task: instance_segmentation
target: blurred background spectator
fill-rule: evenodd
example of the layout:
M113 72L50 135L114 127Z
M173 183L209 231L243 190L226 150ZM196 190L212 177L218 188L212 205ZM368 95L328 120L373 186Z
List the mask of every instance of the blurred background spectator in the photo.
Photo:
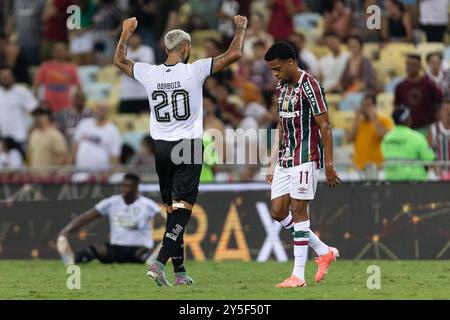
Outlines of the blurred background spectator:
M347 137L348 141L354 144L354 165L361 170L365 169L367 165L375 165L379 166L383 160L381 149L381 142L384 136L393 126L391 119L377 113L376 110L376 96L373 94L368 94L363 98L361 107L356 110L356 116L353 123L352 128Z
M75 129L78 125L81 120L87 118L92 118L96 116L93 110L86 107L86 97L82 90L79 89L73 93L72 106L56 113L55 115L55 119L57 127L65 136L69 146L71 146Z
M429 144L431 145L436 155L436 160L441 161L450 161L450 99L443 104L443 105L438 115L438 120L431 125L428 135ZM446 180L450 180L450 164L442 167L437 167L437 170L440 177Z
M426 59L427 65L427 70L426 72L429 78L435 83L438 88L440 88L443 94L445 99L450 99L450 70L445 68L442 54L439 52L432 52L427 55Z
M23 166L23 159L21 151L20 153L20 148L14 140L13 138L9 137L5 137L0 140L0 170L10 170L21 169Z
M96 11L96 5L94 0L76 0L72 3L80 7L80 28L78 29L69 30L70 52L73 56L73 61L79 65L90 65L94 63L94 58L93 54L94 42L92 30L93 21L93 17Z
M68 147L63 135L55 126L53 120L52 112L48 109L40 107L33 111L34 125L32 130L29 136L27 149L29 157L28 161L31 167L48 167L65 165L68 158Z
M293 33L294 29L293 19L292 19L295 14L301 12L302 8L300 0L267 0L267 7L271 12L268 28L268 31L273 37L276 41L284 40L288 40L289 36Z
M77 71L77 66L68 61L69 55L66 43L60 42L58 43L54 43L52 53L53 59L42 63L39 67L34 78L33 89L35 95L48 104L53 112L58 112L70 106L70 93L72 88L75 87L79 89L81 88L81 83Z
M135 154L131 160L130 165L137 166L145 166L151 169L155 169L155 160L154 141L151 137L150 135L147 135L142 138L138 152Z
M405 8L404 4L399 0L385 0L385 13L382 18L382 25L381 29L382 37L383 41L388 42L413 42L413 27L411 17L409 12Z
M407 77L402 82L398 84L395 90L395 105L399 108L408 108L411 113L411 127L414 129L422 129L423 134L426 134L429 125L436 120L436 113L442 101L443 96L441 91L430 78L422 73L421 61L421 57L415 54L411 54L407 56L406 67Z
M352 20L352 14L350 9L345 6L345 2L342 0L334 0L330 11L325 11L324 16L324 32L333 32L342 41L346 41L348 36L350 35Z
M448 26L449 22L449 0L419 0L418 3L419 3L420 27L425 33L428 42L442 42L444 39L444 35L445 31Z
M108 118L108 107L103 104L98 104L95 110L96 114L96 118L89 118L81 120L75 130L74 137L74 143L72 149L72 162L78 168L86 170L106 170L118 165L121 148L121 140L120 133L116 125L111 122Z
M250 17L248 25L248 29L246 30L245 39L243 47L243 54L245 58L249 59L253 58L254 46L255 43L263 43L266 51L274 42L272 35L267 32L267 28L265 19L263 15L259 12L254 12Z
M38 107L38 102L29 89L18 85L16 83L11 69L3 67L0 70L0 136L13 138L22 148L25 147L25 144L30 123L28 114Z

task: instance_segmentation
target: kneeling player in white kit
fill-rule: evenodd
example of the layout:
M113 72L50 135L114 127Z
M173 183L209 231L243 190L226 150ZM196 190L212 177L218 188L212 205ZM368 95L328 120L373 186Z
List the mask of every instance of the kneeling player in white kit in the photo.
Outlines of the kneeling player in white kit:
M85 263L97 258L101 263L145 263L150 256L154 245L152 230L152 220L160 211L159 205L152 200L140 195L138 189L140 179L137 175L129 173L124 176L122 184L122 195L114 195L101 201L90 210L78 216L62 229L57 240L57 249L63 261L66 265L77 263ZM108 243L92 245L85 249L79 251L73 252L69 243L68 238L69 234L104 216L108 216L111 230L111 238Z
M271 184L272 217L279 222L294 235L294 250L295 262L292 275L276 287L301 287L306 285L304 272L308 249L308 244L316 251L318 268L315 278L317 282L323 279L331 262L339 255L336 248L328 247L311 231L310 227L308 207L309 201L314 199L318 181L319 171L325 159L325 173L329 185L333 187L341 182L336 173L333 163L333 146L331 129L326 102L323 89L317 80L304 71L297 67L295 50L287 42L277 42L266 53L265 58L278 81L277 90L279 120L272 150L271 163L267 177L267 181Z
M155 263L151 265L147 275L160 286L172 286L165 276L165 265L170 258L177 271L176 285L193 285L193 279L187 275L184 264L184 233L197 197L203 158L202 142L203 128L203 101L202 86L207 77L226 68L241 57L245 30L247 26L247 19L242 16L234 16L236 34L227 51L217 57L198 60L191 64L188 63L191 46L191 37L183 30L172 30L165 35L165 44L168 57L163 65L154 65L132 61L126 58L126 42L137 26L137 21L134 17L124 21L122 34L117 47L114 61L116 66L129 76L140 82L146 89L148 95L150 108L150 133L155 142L155 160L162 199L167 208L167 223L162 247Z

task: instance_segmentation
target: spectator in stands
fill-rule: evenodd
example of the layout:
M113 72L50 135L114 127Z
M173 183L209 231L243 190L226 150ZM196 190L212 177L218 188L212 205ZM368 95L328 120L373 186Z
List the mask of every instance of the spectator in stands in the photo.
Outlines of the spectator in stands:
M64 43L55 43L53 47L53 59L42 63L39 67L34 78L33 88L34 94L47 103L53 112L58 112L70 106L70 92L73 87L80 89L81 85L76 66L68 61L68 54L67 45Z
M438 120L432 124L428 133L428 141L430 145L433 149L436 154L436 160L441 161L450 161L450 100L447 100L442 106L438 115ZM446 166L437 166L437 172L440 177L446 180L450 180L450 166L448 165Z
M67 9L71 4L71 0L46 0L45 6L42 15L42 21L44 25L42 49L42 61L47 60L50 58L53 48L56 43L67 43L67 27L66 23L68 18ZM32 26L37 29L38 29L41 24L37 23L37 24Z
M12 69L15 80L19 83L25 83L30 84L30 79L28 71L29 66L27 60L22 53L20 48L14 43L10 41L6 41L0 48L0 60L3 67L7 67Z
M384 136L393 126L391 119L381 115L376 112L376 96L373 94L366 94L362 101L361 106L356 112L356 115L351 129L347 136L347 141L354 144L354 165L360 170L364 170L367 165L376 164L377 166L381 164L383 160L381 149L381 142Z
M29 136L28 145L28 151L29 163L31 167L52 166L58 166L66 164L68 155L68 149L67 144L63 135L55 126L53 121L52 112L48 109L40 107L32 112L35 122L34 127Z
M8 24L7 33L11 34L13 30L16 32L17 38L17 43L27 63L31 65L39 65L39 54L42 36L42 29L36 26L41 25L41 16L44 8L45 0L14 0L14 13L9 17Z
M5 137L8 136L12 138L23 147L25 146L29 124L28 117L28 113L32 111L38 107L38 102L30 91L26 88L15 84L15 80L11 69L3 67L0 70L0 135Z
M440 88L443 94L446 99L450 99L450 70L446 70L444 67L442 54L439 52L433 52L428 54L426 58L427 64L427 74L430 79Z
M386 42L413 42L413 28L410 13L406 11L404 4L398 0L385 0L385 8L386 14L382 16L382 24L381 26L382 40Z
M357 35L361 38L363 42L377 42L377 43L381 41L381 35L380 30L376 28L370 29L367 26L368 19L373 15L373 12L367 10L369 6L376 5L380 6L380 0L365 0L363 8L359 10L353 11L353 15L352 30L350 34Z
M120 89L119 96L120 100L119 109L119 113L132 113L149 112L150 110L147 93L145 87L143 86L137 81L123 74L120 76ZM129 39L127 50L127 57L133 61L154 64L155 62L154 50L150 47L142 44L142 37L137 33L133 33Z
M220 8L218 12L219 22L218 26L218 30L221 34L222 44L223 47L228 47L232 40L234 36L235 30L233 19L235 15L239 14L239 5L238 1L234 0L222 0Z
M69 30L70 47L70 51L73 56L73 58L77 65L91 65L94 63L93 52L94 47L92 30L93 21L93 17L96 11L96 5L94 0L75 0L74 4L79 6L80 10L80 28L78 29Z
M293 43L298 53L298 61L302 61L306 64L307 68L303 70L315 76L319 76L319 64L317 59L313 52L312 52L305 47L306 43L305 35L300 32L295 32L289 37L289 41Z
M217 111L217 109L216 105L217 101L216 98L211 95L205 95L203 98L204 120L204 130L205 132L209 130L210 129L214 129L218 130L224 134L224 130L225 130L223 121L216 115Z
M352 19L352 13L350 9L345 6L345 1L341 0L334 0L333 3L332 10L324 12L324 33L333 32L338 36L341 41L346 41L347 37L350 35Z
M122 21L124 16L116 0L99 0L97 3L97 10L94 16L92 17L93 21L93 37L96 61L100 64L111 64L115 47L117 43L117 39L120 34L122 27Z
M257 86L253 82L247 81L242 83L239 89L238 94L241 98L244 106L244 116L253 120L256 121L255 128L265 128L267 125L270 118L270 114L263 104L263 98ZM246 121L245 117L242 121Z
M349 50L351 54L348 60L340 82L342 86L342 89L345 93L354 92L370 91L371 92L375 91L375 73L373 69L371 61L365 56L364 56L362 39L356 36L352 36L348 38L347 43Z
M155 160L154 141L151 137L150 135L147 135L142 138L140 145L140 148L138 152L132 159L130 163L130 165L135 166L145 166L146 169L154 169L155 167Z
M342 89L340 81L347 65L348 60L350 56L350 52L344 52L341 48L341 43L339 39L336 34L331 32L325 34L325 42L328 48L332 52L327 55L323 57L319 60L319 77L323 85L326 92L340 92Z
M217 18L217 13L220 7L220 1L218 0L210 1L212 0L188 0L191 8L190 19L189 25L191 30L201 29L205 30L209 29L213 30L217 30L218 23Z
M219 84L215 90L210 93L216 98L217 102L220 112L220 117L228 127L233 128L237 128L244 117L243 113L239 109L237 105L231 100L231 87L225 84Z
M444 42L444 37L445 31L448 26L449 22L449 13L448 15L449 0L419 0L419 15L420 27L426 34L427 42Z
M90 118L81 120L74 133L74 143L72 149L72 161L79 169L94 170L107 170L119 164L119 158L121 151L121 145L122 143L120 133L116 125L111 122L107 117L108 111L108 106L100 103L96 108L96 118Z
M6 137L0 140L0 170L10 170L19 169L23 167L23 158L21 152L19 151L20 147L11 137Z
M431 79L421 73L421 59L420 55L413 54L409 54L406 61L406 66L407 78L398 84L395 90L395 106L400 107L402 106L410 109L412 122L410 126L414 129L422 129L423 133L426 134L428 128L427 127L436 120L436 112L442 101L443 97L441 90L437 87Z
M408 108L397 108L393 114L393 119L396 126L384 136L381 146L382 151L385 162L394 161L400 161L400 163L391 163L384 166L387 180L394 180L398 181L405 180L410 180L427 181L427 173L423 165L415 164L408 164L404 162L413 161L431 161L435 159L435 155L432 149L430 148L424 135L410 128L412 121L411 115Z
M243 47L243 54L246 59L250 59L253 58L254 45L256 42L260 42L264 43L266 50L272 45L274 41L272 36L266 31L267 29L265 20L262 14L257 12L251 14L249 21L249 26L246 31L244 44Z
M289 36L294 32L293 18L296 13L300 13L302 9L301 2L300 0L267 0L267 7L271 12L268 28L268 31L273 37L276 41L284 40L288 40Z
M136 18L139 22L137 28L137 33L139 33L142 39L143 44L155 48L159 45L155 38L154 29L155 17L157 13L155 11L155 2L152 0L129 0L129 15Z
M156 62L158 63L164 61L166 56L164 40L164 35L171 30L175 29L177 26L177 17L178 11L180 4L180 0L154 0L155 4L155 10L156 14L155 19L154 30L155 38L159 45L158 47L154 48L155 52Z
M58 129L64 134L68 142L71 147L73 138L74 131L77 126L82 119L91 118L95 117L94 111L86 107L86 97L82 90L78 89L79 90L75 91L72 97L72 106L61 111L55 114L55 118Z
M208 38L203 41L203 46L205 50L206 57L216 57L222 54L223 50L221 46L221 42L216 39L212 38ZM233 73L230 68L226 68L226 69L216 73L212 76L215 78L220 82L223 82L229 84L233 79Z

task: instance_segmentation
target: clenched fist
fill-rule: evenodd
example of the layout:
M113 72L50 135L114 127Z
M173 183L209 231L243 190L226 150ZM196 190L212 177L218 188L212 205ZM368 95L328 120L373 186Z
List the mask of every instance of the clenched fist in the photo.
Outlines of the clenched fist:
M236 15L238 16L234 16L234 23L237 29L241 29L239 28L245 29L247 26L247 18L244 16Z
M136 18L134 17L124 20L123 25L123 31L121 31L127 35L130 35L136 30L138 22Z

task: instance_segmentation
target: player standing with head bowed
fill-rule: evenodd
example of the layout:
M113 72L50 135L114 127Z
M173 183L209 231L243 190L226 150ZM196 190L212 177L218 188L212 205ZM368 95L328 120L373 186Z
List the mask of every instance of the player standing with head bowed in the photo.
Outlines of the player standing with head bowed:
M320 170L325 159L325 170L326 178L330 187L334 187L341 182L336 173L333 162L333 144L331 127L323 88L316 79L297 67L295 50L287 42L278 42L271 46L264 57L275 76L279 80L276 90L278 105L279 120L271 153L271 162L266 181L271 184L272 216L294 235L294 253L295 259L294 268L291 276L276 287L301 287L306 285L304 272L308 249L308 245L314 249L318 256L316 260L318 268L315 278L317 282L321 281L325 275L331 262L339 256L337 248L328 247L311 231L310 227L308 207L309 201L314 199Z
M147 90L151 112L150 119L150 133L155 142L155 151L156 169L159 179L161 197L167 208L168 217L162 246L156 262L149 267L148 276L156 281L159 286L171 286L166 277L165 268L168 258L172 260L176 276L175 283L181 285L192 284L193 280L187 275L184 265L184 253L183 236L197 196L203 156L202 145L203 123L202 86L207 77L226 68L241 57L245 31L247 26L247 18L242 16L234 16L234 22L236 29L234 38L226 52L218 57L198 60L191 64L188 63L191 46L190 34L178 29L172 30L165 35L165 45L168 56L164 64L158 66L129 60L126 56L126 42L137 27L137 21L134 17L124 21L123 29L114 58L114 64L126 74L140 82ZM180 143L191 148L189 154L185 154L187 148L182 148L183 155L177 152ZM180 155L184 160L179 162Z

